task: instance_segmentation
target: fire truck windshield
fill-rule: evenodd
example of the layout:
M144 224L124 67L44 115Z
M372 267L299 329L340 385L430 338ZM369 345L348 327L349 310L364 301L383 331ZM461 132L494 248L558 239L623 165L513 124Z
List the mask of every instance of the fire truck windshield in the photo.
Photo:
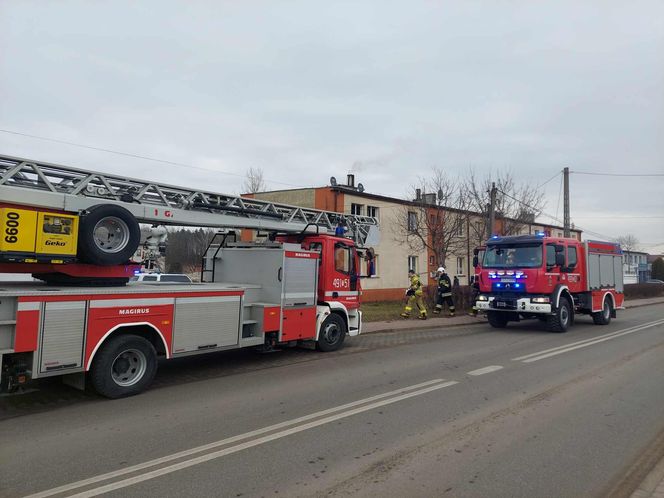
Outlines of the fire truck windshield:
M489 245L486 250L482 267L485 268L534 268L542 266L542 244L535 243L533 244L519 244Z

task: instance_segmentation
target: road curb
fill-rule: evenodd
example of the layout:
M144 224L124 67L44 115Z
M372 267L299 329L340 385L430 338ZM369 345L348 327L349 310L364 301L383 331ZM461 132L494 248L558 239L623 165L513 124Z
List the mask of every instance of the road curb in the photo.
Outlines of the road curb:
M380 333L397 332L411 330L422 330L442 328L451 328L464 326L485 323L489 323L485 320L481 319L479 320L471 321L463 323L444 324L435 325L431 324L423 325L424 326L414 325L411 327L397 328L399 327L381 329L375 330L368 332L363 331L361 335L364 335Z
M479 319L483 321L476 320L463 323L443 324L435 325L431 324L415 325L407 327L397 327L385 328L362 333L362 335L397 332L411 330L421 330L434 329L442 327L447 328L459 327L464 326L482 323L482 322L487 323L485 319ZM630 309L648 306L664 304L664 300L659 302L641 303L625 306L625 309ZM369 323L376 323L374 322L366 322Z
M664 300L659 302L645 303L637 304L626 306L625 305L625 309L629 309L643 307L647 306L664 304Z

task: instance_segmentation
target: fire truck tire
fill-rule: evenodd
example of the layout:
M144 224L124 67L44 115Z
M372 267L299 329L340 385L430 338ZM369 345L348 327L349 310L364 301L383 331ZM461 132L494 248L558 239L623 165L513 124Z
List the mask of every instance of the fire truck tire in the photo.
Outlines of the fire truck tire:
M157 354L152 344L145 338L132 334L114 336L105 342L94 358L89 374L92 386L102 396L113 399L139 394L150 385L157 371Z
M92 264L107 266L126 263L136 251L140 242L140 228L136 218L124 207L107 204L90 207L87 214L81 217L78 238L78 255L82 261Z
M487 311L487 318L490 325L494 328L506 328L508 321L508 317L504 313L500 312L492 311Z
M547 329L552 332L562 333L567 332L568 328L573 322L573 313L572 308L568 299L561 297L558 307L552 315L548 316L547 323Z
M592 313L593 322L597 325L607 325L610 323L611 319L612 306L609 298L605 298L603 304L602 311L594 313Z
M328 352L334 351L341 348L345 339L346 333L346 325L344 319L339 315L335 313L331 313L324 321L321 328L316 346L319 351Z

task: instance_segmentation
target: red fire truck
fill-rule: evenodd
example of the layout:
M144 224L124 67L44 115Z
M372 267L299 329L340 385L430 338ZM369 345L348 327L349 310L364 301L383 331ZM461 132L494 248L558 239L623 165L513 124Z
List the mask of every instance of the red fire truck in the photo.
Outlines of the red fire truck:
M550 237L539 234L502 237L494 236L487 243L479 274L480 292L476 305L478 309L486 312L490 325L496 328L503 328L511 321L518 321L525 318L538 318L546 323L549 331L564 332L574 323L575 314L591 315L595 324L606 325L616 316L616 310L622 308L624 303L622 268L622 252L619 245L613 243ZM480 262L475 258L474 264L477 268Z
M76 387L83 387L87 380L98 393L113 398L136 394L147 388L155 375L159 360L246 347L270 348L279 345L310 344L323 352L341 348L345 337L362 333L358 248L377 233L375 218L345 215L342 220L349 229L349 237L332 236L342 214L182 188L16 158L0 157L0 204L7 238L0 247L0 272L30 273L47 283L3 283L0 292L0 387L10 391L32 379L55 376ZM227 228L215 236L204 256L201 284L139 284L123 286L137 266L123 263L136 248L138 222ZM228 227L259 230L267 236L248 243Z

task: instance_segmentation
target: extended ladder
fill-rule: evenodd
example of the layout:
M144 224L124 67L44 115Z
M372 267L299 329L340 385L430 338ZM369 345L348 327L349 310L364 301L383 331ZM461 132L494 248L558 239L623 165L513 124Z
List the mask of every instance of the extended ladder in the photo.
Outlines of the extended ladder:
M238 196L215 193L91 171L65 166L0 155L0 198L2 202L74 212L82 212L98 204L117 204L130 211L138 221L147 223L222 228L245 228L269 231L291 232L308 231L333 232L339 221L343 221L348 230L346 236L352 238L359 247L364 247L368 240L377 236L378 222L376 218L312 209Z

